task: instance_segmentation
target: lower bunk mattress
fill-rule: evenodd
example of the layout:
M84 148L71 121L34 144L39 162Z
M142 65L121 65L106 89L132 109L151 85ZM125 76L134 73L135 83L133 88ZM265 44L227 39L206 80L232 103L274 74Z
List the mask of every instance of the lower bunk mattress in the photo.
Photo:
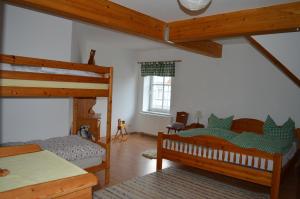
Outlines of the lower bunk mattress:
M50 138L45 140L34 140L26 142L8 143L3 145L9 145L32 144L38 144L42 149L50 151L61 157L82 168L87 168L93 166L98 165L102 163L102 159L105 154L105 149L101 147L101 146L86 139L84 139L77 135L71 135L67 136Z
M184 199L195 199L199 198L212 199L229 199L233 198L238 199L262 199L269 198L269 194L256 192L249 189L244 189L238 186L238 182L229 184L191 171L172 167L156 172L141 177L137 177L113 186L94 192L93 198L96 199Z

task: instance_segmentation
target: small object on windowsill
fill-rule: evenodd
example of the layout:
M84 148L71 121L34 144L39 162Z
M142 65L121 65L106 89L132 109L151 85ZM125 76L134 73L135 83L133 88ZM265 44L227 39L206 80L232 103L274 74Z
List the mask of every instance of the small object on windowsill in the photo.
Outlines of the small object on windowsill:
M193 129L198 128L204 128L205 126L203 124L199 123L193 123L191 124L186 126L183 130Z
M10 173L9 170L0 168L0 177L2 177L6 176Z

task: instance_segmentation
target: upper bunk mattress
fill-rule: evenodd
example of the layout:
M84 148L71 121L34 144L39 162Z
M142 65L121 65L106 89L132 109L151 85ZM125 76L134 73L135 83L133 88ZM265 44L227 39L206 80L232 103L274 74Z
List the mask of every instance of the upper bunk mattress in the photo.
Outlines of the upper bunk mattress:
M48 150L69 161L71 161L90 158L97 157L104 155L105 151L102 147L97 144L82 138L80 136L74 135L69 135L71 136L57 137L51 138L44 140L35 140L27 142L25 143L28 144L37 144L39 145L44 149Z

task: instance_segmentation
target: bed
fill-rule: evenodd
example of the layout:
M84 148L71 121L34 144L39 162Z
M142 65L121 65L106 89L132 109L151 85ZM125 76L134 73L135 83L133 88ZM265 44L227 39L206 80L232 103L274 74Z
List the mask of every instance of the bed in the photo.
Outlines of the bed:
M97 178L92 174L90 174L65 160L50 152L42 149L37 145L21 145L23 146L1 147L0 150L0 164L2 169L6 169L9 171L8 175L0 177L0 198L54 198L92 198L92 186L97 185ZM36 164L32 164L33 161Z
M44 140L33 140L25 142L12 142L4 143L0 144L0 146L17 146L29 144L35 144L40 146L44 150L48 150L83 169L86 169L101 164L105 155L105 148L78 135L71 135L67 136L49 138Z
M88 147L88 151L89 155L79 159L68 159L90 172L95 172L105 170L105 184L109 184L110 158L111 122L112 100L112 90L113 68L109 67L99 66L91 64L82 64L51 60L11 55L6 55L0 54L0 61L1 65L0 76L0 96L3 97L68 97L73 97L73 119L71 132L72 136L61 138L54 138L51 140L46 140L50 143L56 143L63 142L58 146L63 146L69 144L73 141L75 147L79 137L76 136L81 125L89 125L93 138L91 144L98 145L98 152L96 153L90 151L93 147ZM105 137L105 141L100 139L100 118L93 110L97 97L102 97L107 98L107 125ZM43 141L36 141L32 143L40 144L43 148L48 149L59 155L65 148L60 149L54 146L49 145ZM80 151L81 149L71 147L71 151ZM72 158L72 153L68 155ZM75 154L77 157L82 155ZM90 155L94 153L94 157Z
M158 135L157 146L157 169L158 171L162 169L162 159L166 159L178 162L205 170L251 182L266 186L271 188L271 198L273 199L278 198L279 189L281 174L287 169L297 150L296 143L287 153L284 157L279 153L269 153L253 148L242 148L235 145L224 139L212 136L205 136L205 135L190 137L184 137L177 135L168 135L160 132ZM235 132L240 133L245 131L252 132L259 134L263 134L263 122L255 119L243 118L232 121L233 122L231 130ZM282 161L286 158L285 163Z

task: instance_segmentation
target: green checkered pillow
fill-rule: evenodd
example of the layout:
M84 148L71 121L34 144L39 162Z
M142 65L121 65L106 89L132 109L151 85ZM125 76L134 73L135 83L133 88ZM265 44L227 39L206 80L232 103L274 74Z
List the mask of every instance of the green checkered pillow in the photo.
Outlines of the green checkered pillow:
M232 123L233 119L234 116L231 116L227 118L219 118L213 114L211 114L211 115L208 119L208 127L206 128L218 128L228 130L232 129L231 128Z
M263 127L264 135L269 136L275 138L279 138L279 139L292 141L294 138L295 123L290 117L282 126L278 126L270 116L268 115Z

